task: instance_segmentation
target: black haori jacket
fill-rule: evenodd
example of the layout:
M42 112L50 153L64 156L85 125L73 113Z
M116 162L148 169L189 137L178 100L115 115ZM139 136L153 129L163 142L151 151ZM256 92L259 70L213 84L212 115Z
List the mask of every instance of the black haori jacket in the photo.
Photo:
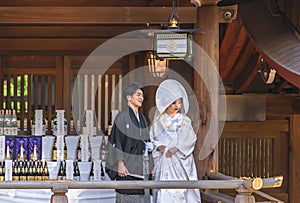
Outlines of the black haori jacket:
M132 109L129 106L127 109L121 112L116 116L115 120L110 136L108 140L108 152L106 160L106 171L109 176L112 180L142 180L135 177L130 176L122 177L118 176L117 168L119 160L123 160L126 167L131 174L143 175L143 165L145 145L144 141L150 141L149 133L146 120L144 116L139 113L139 117L140 123L138 120ZM116 191L122 194L141 195L145 194L143 189L117 189ZM151 179L151 172L154 166L152 154L148 152L149 164L148 174Z

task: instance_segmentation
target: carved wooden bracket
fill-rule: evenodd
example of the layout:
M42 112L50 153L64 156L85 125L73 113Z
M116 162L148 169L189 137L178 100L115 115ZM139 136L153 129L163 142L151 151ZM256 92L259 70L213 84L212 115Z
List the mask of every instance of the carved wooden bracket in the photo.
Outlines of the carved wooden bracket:
M227 6L219 7L219 23L229 23L233 20L235 20L237 16L238 6L239 5L230 5L232 6Z

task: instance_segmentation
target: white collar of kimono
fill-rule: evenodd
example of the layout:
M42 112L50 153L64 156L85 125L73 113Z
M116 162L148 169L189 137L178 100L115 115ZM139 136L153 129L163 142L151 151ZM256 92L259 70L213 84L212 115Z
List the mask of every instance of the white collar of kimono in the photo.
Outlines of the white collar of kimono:
M153 123L153 128L155 132L155 134L157 134L161 133L164 129L175 130L175 131L179 129L183 124L183 116L181 113L177 113L174 117L170 117L167 113L163 113L159 115L156 115L155 119Z
M187 94L182 84L175 80L171 79L166 79L168 80L163 81L159 86L156 93L156 105L157 109L161 115L164 111L165 111L167 107L175 101L180 98L182 98L182 102L181 113L185 115L188 111L189 107L189 103Z

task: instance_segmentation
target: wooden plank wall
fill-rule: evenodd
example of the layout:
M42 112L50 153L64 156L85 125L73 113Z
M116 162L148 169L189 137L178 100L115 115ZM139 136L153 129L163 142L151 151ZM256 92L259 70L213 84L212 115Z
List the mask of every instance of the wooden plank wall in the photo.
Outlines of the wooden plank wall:
M13 109L17 110L17 115L20 122L20 134L30 134L30 119L32 121L34 109L42 109L47 114L43 114L47 120L52 118L52 113L55 108L60 108L60 103L59 98L61 98L61 94L59 90L57 90L57 86L62 86L62 81L60 76L61 74L60 57L52 56L2 56L1 73L1 91L5 94L1 94L1 109ZM8 89L4 92L4 85ZM48 123L48 129L50 129L50 123ZM56 94L52 93L56 92Z
M122 91L122 82L121 82L123 73L122 69L122 65L119 60L114 64L106 71L104 75L97 74L94 70L85 69L80 71L81 66L87 56L65 56L65 59L67 66L64 68L69 71L64 73L64 81L70 81L68 90L64 91L65 98L64 102L65 104L65 108L72 113L77 112L80 117L78 119L80 120L74 120L74 123L69 128L71 134L75 133L74 125L77 125L77 133L79 133L78 129L83 118L84 111L90 109L94 110L96 115L97 120L98 128L103 131L107 128L109 112L112 110L122 110L122 95L120 95ZM75 110L75 105L72 110L67 106L72 103L77 102L79 108ZM69 88L75 88L79 91L74 95L72 95L72 90L74 90ZM77 80L76 87L74 87L75 83L75 80ZM68 119L72 120L75 118L70 118Z
M273 195L287 203L289 188L289 159L287 158L289 155L289 120L270 120L263 122L226 122L223 133L219 142L219 171L224 174L236 177L260 177L265 178L280 175L284 175L284 183L282 188L265 190L266 193Z
M60 109L65 109L68 122L68 130L69 134L75 134L74 124L72 119L72 92L75 79L78 78L83 86L81 87L81 93L78 97L73 99L80 101L82 105L80 110L83 115L84 109L94 109L99 122L98 127L104 131L108 124L108 116L111 109L121 110L122 99L119 93L123 85L118 86L119 81L122 79L122 71L120 62L116 62L103 76L93 74L93 72L87 72L77 75L81 65L87 56L50 56L32 55L30 56L1 56L1 92L3 92L0 97L1 105L0 109L16 109L19 121L20 135L31 134L31 129L30 122L33 118L34 109L42 109L44 112L44 116L47 122L47 130L46 134L52 134L51 129L51 120L54 118L55 110ZM97 91L96 98L91 98L92 91ZM114 91L116 96L111 95ZM116 86L119 88L115 91ZM4 88L6 85L7 89Z

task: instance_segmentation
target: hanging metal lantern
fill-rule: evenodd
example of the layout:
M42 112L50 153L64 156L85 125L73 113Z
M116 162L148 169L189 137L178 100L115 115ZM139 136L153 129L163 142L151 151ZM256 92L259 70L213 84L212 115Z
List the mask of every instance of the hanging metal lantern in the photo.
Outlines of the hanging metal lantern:
M153 53L148 53L148 68L150 73L155 77L164 77L168 70L168 66L169 64L167 59L157 59L154 55Z

